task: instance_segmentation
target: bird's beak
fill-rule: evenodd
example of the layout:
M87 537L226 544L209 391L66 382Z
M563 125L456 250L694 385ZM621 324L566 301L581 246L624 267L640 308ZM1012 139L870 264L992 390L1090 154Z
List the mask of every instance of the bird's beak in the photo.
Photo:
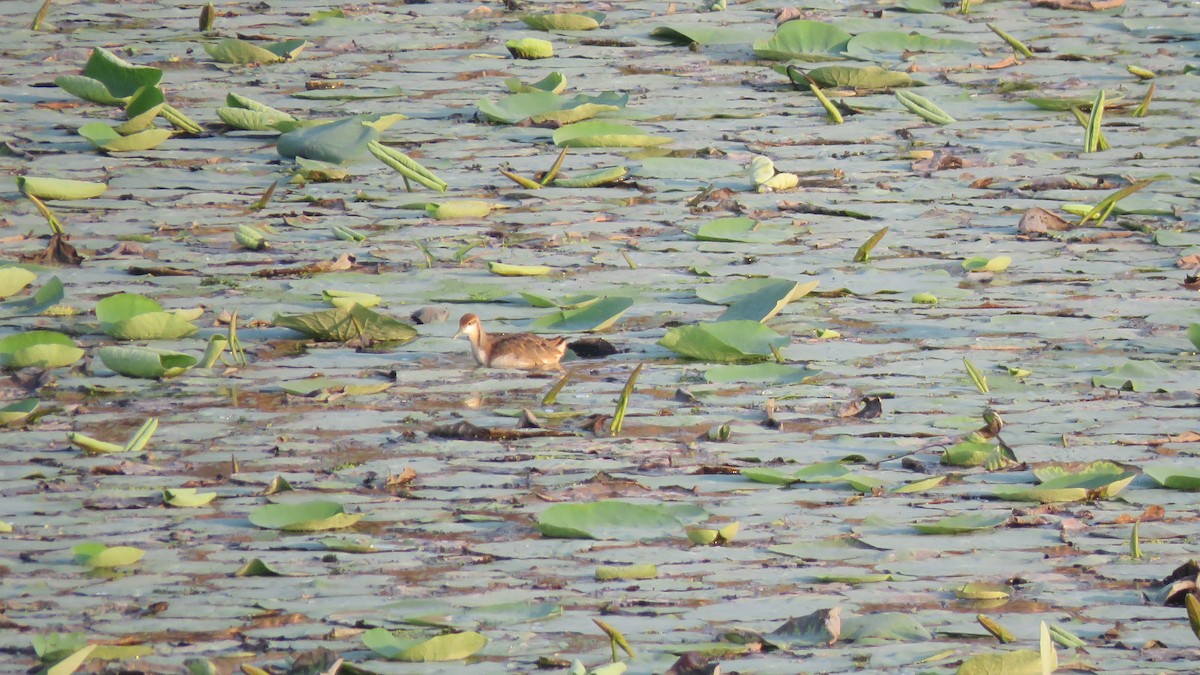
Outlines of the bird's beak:
M456 339L462 335L465 334L460 326L460 329L456 332L452 338L452 339Z

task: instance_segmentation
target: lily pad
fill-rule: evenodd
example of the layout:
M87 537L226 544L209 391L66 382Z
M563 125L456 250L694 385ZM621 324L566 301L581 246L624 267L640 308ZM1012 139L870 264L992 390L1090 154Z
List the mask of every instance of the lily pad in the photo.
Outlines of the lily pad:
M656 27L650 32L651 37L681 46L698 45L706 45L747 44L759 39L760 31L735 27L717 26L704 24L687 26L682 25L662 26Z
M517 39L508 40L505 45L507 49L514 58L519 59L526 59L533 60L553 57L553 45L550 41L534 38Z
M710 383L747 382L781 384L796 384L803 383L818 375L821 371L773 363L760 363L756 364L718 366L707 369L704 373L705 380Z
M291 158L298 157L336 164L367 154L368 144L379 139L381 130L371 124L371 116L346 118L320 125L296 129L285 133L280 136L277 143L277 151L282 156Z
M703 510L696 507L681 509L683 505L634 503L615 500L587 503L566 503L552 505L539 514L537 526L543 536L562 538L609 539L631 541L652 539L679 533L687 522L703 517Z
M765 360L773 354L773 350L781 348L790 343L790 338L780 335L768 327L756 321L740 320L675 327L659 340L659 344L681 355L704 361L729 362Z
M123 136L114 128L103 122L91 122L79 128L78 133L83 136L96 147L107 152L118 152L141 151L152 149L169 139L174 133L168 129L151 129Z
M78 200L92 198L104 193L107 189L107 184L103 183L64 179L27 176L16 176L16 183L18 188L23 194L35 196L44 200Z
M29 398L16 401L0 407L0 425L10 425L25 419L36 410L40 402L35 398Z
M830 483L842 481L851 471L842 462L821 462L810 465L791 473L787 473L768 467L757 468L749 467L740 470L741 475L753 481L774 484L809 483Z
M35 281L38 276L24 267L12 265L0 267L0 299L8 298L18 293Z
M913 33L906 33L898 31L877 31L864 33L852 37L845 46L845 54L861 59L869 60L880 54L892 54L896 55L919 52L945 52L978 53L979 45L973 42L948 38L936 38Z
M350 527L363 518L365 514L348 514L340 503L324 500L317 500L305 502L270 504L257 508L249 514L249 521L260 528L290 531L318 531Z
M379 393L389 388L393 383L389 381L384 381L337 379L325 377L312 377L284 382L279 383L280 388L287 393L299 396L312 396L320 394L327 396L333 394L349 396Z
M1092 377L1093 386L1110 388L1136 392L1155 391L1176 391L1189 389L1193 387L1174 375L1155 362L1146 360L1129 360L1120 366L1113 369L1109 375Z
M565 75L558 71L554 71L536 82L526 83L519 78L510 78L505 80L505 86L513 93L524 93L547 92L559 94L567 87L567 81Z
M300 315L275 315L272 325L293 329L317 340L341 342L357 339L403 344L415 340L419 333L412 326L390 317L379 314L366 307L356 304Z
M68 75L57 78L55 83L68 92L86 100L106 105L114 105L121 104L143 87L152 87L158 85L162 77L162 70L157 68L133 65L121 59L111 52L102 48L93 48L88 61L85 65L81 75Z
M551 13L527 15L520 17L521 21L533 29L545 31L580 31L593 30L601 26L605 18L604 13L590 11L575 13Z
M923 534L961 534L992 529L1007 522L1012 515L1008 513L995 514L991 513L972 513L948 517L929 523L914 523L913 527Z
M779 61L795 60L814 61L823 61L843 57L847 44L851 38L850 34L838 27L828 23L808 20L793 20L782 23L771 38L754 42L753 47L755 54L761 58Z
M778 314L790 302L806 295L817 287L819 281L814 281L801 283L784 280L780 280L775 283L763 286L756 291L741 297L731 304L725 312L717 318L717 321L750 320L764 323Z
M11 335L0 340L0 368L16 368L35 367L47 369L68 366L82 358L84 351L78 348L69 336L57 332L35 330Z
M370 293L350 291L334 290L322 290L322 300L328 304L335 307L344 307L352 304L356 304L365 307L373 307L378 305L382 302L382 298L378 295Z
M374 628L362 634L363 644L376 653L389 660L416 662L439 662L465 659L483 649L488 642L486 637L476 632L451 633L426 639L401 638L384 628Z
M633 298L615 296L602 298L574 308L560 310L540 318L531 325L540 332L599 332L609 328L618 321L622 314L634 304Z
M166 312L158 302L143 295L128 293L122 293L105 298L98 302L95 311L102 330L113 337L129 340L176 339L188 336L196 332L198 328L176 312Z
M517 124L527 120L534 124L553 122L559 124L569 124L585 120L605 112L612 112L624 108L629 95L620 95L610 92L596 96L579 95L572 97L564 97L554 93L539 91L535 92L511 94L496 101L481 99L477 104L480 113L490 120L506 124Z
M1189 491L1200 491L1200 468L1185 466L1152 465L1143 467L1143 473L1165 488Z
M702 241L713 241L747 243L773 244L782 242L792 238L795 234L790 231L778 228L760 228L759 222L747 217L725 217L706 222L691 235Z
M636 127L600 120L590 120L563 126L553 132L554 144L561 147L649 147L669 143L673 140L669 137L653 136Z
M850 66L823 66L805 72L819 86L834 88L847 88L859 91L899 88L914 86L916 82L906 73L890 70L877 66L858 67ZM776 64L771 67L778 72L787 76L796 84L807 84L807 81L800 77L796 71L788 69L786 65Z
M226 38L214 44L203 44L205 51L217 62L243 65L273 63L293 60L308 44L305 40L297 39L265 44L261 46L236 38Z
M215 499L217 495L215 492L202 493L198 493L196 488L165 488L162 492L163 501L166 505L183 508L199 507L207 505Z
M72 547L72 553L76 562L87 567L98 568L106 568L130 566L140 561L146 552L138 548L127 546L118 546L110 547L98 542L86 542Z
M145 347L123 346L108 346L97 349L95 353L108 368L122 375L130 377L153 379L174 377L185 372L197 363L197 359L190 355L174 351Z

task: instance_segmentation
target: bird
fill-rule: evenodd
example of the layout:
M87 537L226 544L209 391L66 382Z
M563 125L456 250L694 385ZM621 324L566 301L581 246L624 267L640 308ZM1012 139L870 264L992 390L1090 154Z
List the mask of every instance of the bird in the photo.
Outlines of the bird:
M472 352L477 363L486 367L506 369L539 370L560 368L559 363L567 348L566 337L547 339L529 333L509 334L487 334L478 316L470 312L461 317L458 330L454 338L465 335L470 339Z

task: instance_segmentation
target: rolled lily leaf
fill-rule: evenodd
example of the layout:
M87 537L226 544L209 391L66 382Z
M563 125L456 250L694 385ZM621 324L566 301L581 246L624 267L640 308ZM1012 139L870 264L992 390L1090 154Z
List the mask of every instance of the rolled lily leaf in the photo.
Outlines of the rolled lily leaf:
M43 200L78 200L91 198L103 194L108 187L105 183L27 176L16 176L17 187L23 194L35 196Z
M591 11L576 13L554 13L527 15L520 17L526 25L537 30L550 31L584 31L599 28L606 16L602 13Z
M36 330L10 335L0 340L0 367L11 368L37 367L46 369L68 366L82 358L84 351L78 348L69 336L57 332Z
M72 95L91 102L109 106L123 105L127 102L129 97L115 97L104 83L92 78L81 75L64 75L55 79L55 84Z
M140 378L155 379L173 377L185 372L197 363L197 359L187 354L166 350L143 347L117 346L110 346L97 349L96 354L106 367L122 375Z
M166 141L174 134L170 129L149 129L126 136L122 136L117 130L103 122L92 122L79 128L78 132L99 149L109 152L143 151L154 148Z
M333 307L343 307L353 304L357 304L366 307L370 307L377 306L381 301L380 295L362 292L331 290L322 290L322 300Z
M355 339L392 342L403 344L417 338L418 334L413 327L390 317L384 316L358 304L301 315L276 315L272 325L293 329L318 340L344 342Z
M553 138L555 145L562 147L649 147L669 143L673 140L667 137L653 136L636 127L599 120L590 120L564 126L554 131Z
M611 327L634 302L633 298L623 297L607 297L570 309L563 309L536 320L532 325L538 332L599 332Z
M176 339L192 335L197 329L181 313L164 311L159 303L150 298L138 294L122 293L104 299L97 303L96 315L104 332L114 337L130 340Z
M70 75L57 78L56 84L70 93L86 100L107 105L122 105L143 87L153 87L158 85L162 77L162 70L157 68L131 65L104 48L94 48L83 70L82 75Z
M825 61L843 57L847 44L851 38L850 34L834 25L818 21L800 20L791 20L780 25L775 34L768 40L762 40L754 42L754 53L761 58L782 61L795 59L809 61Z
M296 118L289 114L235 93L228 93L226 99L226 105L218 109L217 114L228 125L239 129L255 131L278 131L277 124L284 121L295 122Z
M305 41L298 39L266 44L261 46L236 38L227 38L215 44L205 44L204 49L214 60L225 63L246 65L253 64L275 63L292 60L309 44Z

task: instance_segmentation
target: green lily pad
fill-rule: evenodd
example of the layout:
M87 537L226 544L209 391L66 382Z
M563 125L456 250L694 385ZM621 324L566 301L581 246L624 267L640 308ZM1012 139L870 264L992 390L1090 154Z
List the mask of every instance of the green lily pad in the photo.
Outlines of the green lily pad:
M296 39L266 44L262 46L236 38L226 38L214 44L203 44L205 51L217 62L243 65L275 63L293 60L308 44L305 40Z
M126 546L109 547L99 542L86 542L72 547L72 553L76 562L85 566L95 568L107 568L129 566L135 564L144 556L145 552L138 548Z
M730 362L765 360L773 355L773 350L781 348L790 343L790 338L780 335L768 327L756 321L740 320L682 326L671 329L658 343L676 353L702 361Z
M698 45L704 45L747 44L759 39L762 31L735 27L714 26L705 24L688 26L678 25L656 27L650 32L651 37L681 46Z
M1189 340L1196 349L1200 351L1200 323L1191 323L1188 328L1187 332L1187 336Z
M793 232L778 228L766 228L760 229L760 223L748 217L725 217L709 221L693 232L692 236L701 241L713 241L747 243L774 244L788 240L795 236Z
M906 33L898 31L877 31L859 34L848 41L845 46L845 54L861 59L869 60L880 54L898 55L906 53L925 52L945 52L978 53L979 49L978 43L948 38L935 38L913 33Z
M772 284L764 285L755 292L744 295L731 304L725 312L717 318L717 321L750 320L764 323L775 316L790 302L806 295L817 287L819 281L814 281L801 283L784 280L779 280Z
M1152 465L1143 467L1143 472L1160 485L1172 489L1191 491L1200 491L1200 468L1185 466Z
M961 534L992 529L1005 523L1012 517L1010 513L997 514L989 513L970 513L945 518L929 523L914 523L913 527L923 534Z
M506 124L518 124L527 120L534 124L553 122L559 124L570 124L588 119L602 113L616 111L625 107L629 95L620 95L610 92L596 96L579 95L572 97L564 97L550 92L539 91L535 92L511 94L496 101L482 99L477 103L478 111L490 120Z
M357 381L345 379L337 379L325 377L316 377L284 382L279 383L280 388L287 393L299 396L313 396L317 394L323 394L327 396L334 393L349 396L379 393L389 388L393 383L389 381Z
M67 335L52 331L43 331L35 330L11 335L0 340L0 367L11 368L37 367L46 369L68 366L82 358L84 352L76 346L73 340Z
M178 339L194 333L199 329L177 313L164 311L157 301L139 294L122 293L105 298L98 302L95 311L102 330L113 337L129 340Z
M955 589L955 596L960 599L977 600L1002 600L1010 598L1013 594L1013 587L1003 584L980 582L972 582Z
M378 295L370 293L326 289L322 291L322 300L328 304L335 307L342 307L354 304L366 307L373 307L378 305L382 302L382 298Z
M850 34L838 27L828 23L806 20L791 20L780 25L773 36L766 40L756 41L753 45L754 53L761 58L779 61L795 60L814 61L825 61L843 57L847 44L851 38Z
M328 537L320 540L321 544L330 550L347 553L371 553L378 552L378 548L368 540L364 539L353 539L337 537Z
M621 180L628 172L628 168L624 166L615 166L569 176L561 175L553 180L551 184L555 187L572 188L587 188L604 186Z
M576 13L549 13L520 16L521 21L533 29L545 31L580 31L593 30L601 26L606 16L602 13L591 11Z
M540 318L532 323L533 328L540 332L599 332L609 328L618 321L622 314L634 304L634 299L626 297L605 297L572 309L563 309Z
M36 410L39 404L39 400L35 398L29 398L16 401L0 407L0 425L10 425L25 419Z
M805 467L790 474L770 468L758 468L748 467L740 470L741 475L753 481L774 484L809 483L830 483L842 481L852 471L840 462L820 462Z
M273 325L298 331L316 340L342 342L360 338L364 340L403 344L415 340L419 333L412 326L390 317L379 314L366 307L356 304L300 315L276 315L272 321Z
M153 87L158 85L162 77L162 70L157 68L132 65L103 48L94 48L81 74L62 76L56 79L55 83L68 92L81 98L104 105L123 105L125 101L143 87Z
M773 363L759 363L755 364L715 366L704 371L704 377L707 382L712 383L744 382L782 384L797 384L805 382L818 375L821 371Z
M31 636L30 641L36 655L40 661L48 663L58 662L75 652L87 646L87 637L85 633L79 632L75 633L50 633Z
M833 88L849 88L858 91L899 88L914 86L916 82L906 73L890 70L877 66L858 67L850 66L823 66L805 72L819 86ZM807 85L807 81L796 72L783 64L775 64L772 69L788 77L796 84Z
M153 379L174 377L185 372L197 363L197 359L190 355L174 351L145 347L123 346L108 346L97 349L95 353L105 366L119 374L131 377Z
M249 521L260 528L290 531L317 531L350 527L363 518L365 514L348 514L340 503L324 500L271 504L257 508L249 514Z
M12 265L0 267L0 299L8 298L18 293L35 281L37 277L37 275L23 267Z
M1042 658L1040 652L1024 649L1019 649L1014 651L983 654L970 657L964 660L956 671L954 675L994 675L999 673L1015 675L1041 675L1046 672L1042 667Z
M103 122L91 122L79 128L78 133L98 148L108 152L144 151L154 148L169 139L174 133L169 129L151 129L123 136L114 128Z
M999 444L988 441L964 440L945 449L941 459L942 463L947 465L965 467L980 466L984 465L990 456L997 451Z
M107 184L103 183L64 179L28 176L16 176L16 183L19 191L24 194L35 196L43 200L78 200L92 198L104 193L107 189Z
M588 503L564 503L552 505L539 514L537 526L542 535L547 537L568 538L606 539L634 541L664 537L680 532L686 523L703 517L703 508L674 504L645 504L611 500Z
M1190 384L1175 376L1155 362L1144 360L1129 360L1120 366L1113 369L1109 375L1092 377L1093 386L1110 388L1136 392L1153 391L1162 391L1167 392L1185 390L1193 388Z
M465 659L476 653L485 647L488 641L482 634L475 632L465 632L442 635L427 639L402 638L383 628L374 628L362 634L362 641L370 650L389 660L416 662L441 662Z
M999 272L1003 271L1009 267L1012 261L1011 256L997 256L993 258L988 258L976 256L963 261L962 265L964 269L969 272Z
M371 117L350 117L319 125L299 128L285 133L280 136L277 143L277 151L282 156L291 158L298 157L336 164L367 154L368 144L379 139L381 130L370 124Z
M649 147L669 143L673 140L667 137L653 136L636 127L600 120L589 120L560 127L553 132L554 144L561 147Z
M230 92L226 97L226 105L217 109L218 118L230 126L239 129L255 131L278 131L277 125L282 122L293 122L297 119L289 114L271 107L249 98Z
M944 474L923 479L919 479L894 488L891 492L899 494L920 493L938 486L945 482L947 478Z
M164 504L175 507L186 508L205 506L214 500L217 496L216 492L198 493L196 488L163 488L162 495Z
M565 75L558 71L553 71L539 81L531 83L525 83L519 78L509 78L504 81L506 87L513 93L526 93L547 92L559 94L567 87L567 81Z
M508 40L505 45L507 49L514 58L533 60L553 57L553 45L549 41L535 38L518 39Z

